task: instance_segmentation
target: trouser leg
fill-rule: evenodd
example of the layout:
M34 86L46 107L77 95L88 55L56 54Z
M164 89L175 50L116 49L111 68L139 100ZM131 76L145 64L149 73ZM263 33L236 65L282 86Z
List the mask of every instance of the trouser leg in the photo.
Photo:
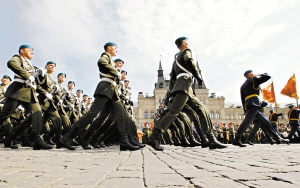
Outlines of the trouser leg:
M242 133L244 133L246 131L250 124L252 122L258 111L258 107L252 107L248 109L245 118L239 127L237 131L237 136L240 135L241 137Z

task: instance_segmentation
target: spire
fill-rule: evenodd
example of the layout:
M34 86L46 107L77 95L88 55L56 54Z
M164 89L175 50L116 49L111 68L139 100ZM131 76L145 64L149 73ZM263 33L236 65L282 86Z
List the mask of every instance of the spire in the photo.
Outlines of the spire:
M162 70L161 59L161 54L160 56L159 69L160 70Z

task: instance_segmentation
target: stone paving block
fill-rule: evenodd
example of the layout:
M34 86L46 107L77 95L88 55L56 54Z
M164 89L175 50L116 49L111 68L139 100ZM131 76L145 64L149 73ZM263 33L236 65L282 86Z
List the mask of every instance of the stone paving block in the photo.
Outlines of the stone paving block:
M231 169L233 170L219 171L215 172L223 176L227 177L232 180L242 181L249 180L255 180L270 179L270 178L264 175L259 173L255 173L242 171Z
M246 185L252 187L270 188L285 187L288 188L299 188L299 185L292 184L285 182L281 181L269 180L258 180L256 181L248 181L242 182Z
M124 165L123 164L119 166L118 169L118 170L127 171L142 171L142 166L140 165L132 165L130 166Z
M203 188L213 188L211 187L218 188L244 188L248 187L242 184L231 180L226 178L218 177L203 177L201 178L194 178L190 180L194 185Z
M197 170L176 170L177 172L178 173L185 178L195 178L199 177L197 178L208 177L220 177L222 176L214 172L210 172L205 170L201 170L199 169Z
M145 182L146 186L156 186L160 187L172 185L170 186L186 186L191 184L188 181L178 174L147 174L145 177Z
M124 187L133 188L143 188L144 186L144 184L143 179L137 178L113 178L111 179L106 179L101 182L97 187L100 188L126 188Z
M264 175L274 178L278 179L278 180L290 182L296 185L300 186L300 172L291 172L289 173L268 173L264 174Z
M119 171L115 171L110 174L109 174L108 178L143 178L143 173L140 171L121 171L117 170Z

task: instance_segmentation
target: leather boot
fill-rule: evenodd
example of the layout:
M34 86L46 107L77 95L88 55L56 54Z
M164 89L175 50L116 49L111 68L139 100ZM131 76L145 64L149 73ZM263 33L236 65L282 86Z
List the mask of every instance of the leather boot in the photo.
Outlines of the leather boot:
M159 151L163 151L165 149L161 146L160 145L160 139L159 141L161 132L159 129L153 129L153 132L148 139L148 143L146 143L155 149L155 150Z
M254 145L251 141L252 138L249 138L249 137L245 140L245 144L246 143L250 145Z
M204 134L199 134L201 141L201 147L204 148L209 147L209 140L208 140L206 135Z
M179 138L175 136L176 137L173 137L174 142L174 146L180 146L181 144L180 139Z
M62 137L63 139L62 135L57 135L59 136L56 136L55 140L56 138L56 149L59 149L65 147L64 143Z
M97 138L92 136L90 140L89 139L89 144L94 148L101 148L97 142Z
M129 140L129 141L132 145L137 146L141 148L145 147L147 145L139 143L139 141L135 141L137 140L133 137L135 136L130 135L128 136Z
M87 134L90 132L87 131L83 136L82 135L79 141L79 142L81 145L83 149L91 149L90 145L89 144L89 140L90 134Z
M45 143L42 138L41 136L36 136L38 137L35 137L33 146L33 150L38 150L43 149L48 150L46 149L50 149L54 148L50 145Z
M139 150L140 148L140 147L132 145L129 141L127 133L122 133L121 135L120 133L121 139L120 146L120 150L123 151L129 150L130 151Z
M201 143L198 142L193 135L191 135L189 140L190 146L191 147L201 146Z
M219 142L215 137L213 133L209 133L208 132L207 137L209 141L209 149L220 149L228 147L224 145Z
M276 132L274 135L274 137L276 141L277 144L283 144L281 143L289 144L290 139L289 141L289 139L285 139L283 138Z
M233 141L233 145L239 146L242 147L248 147L246 145L242 144L241 140L240 142L241 136L240 134L236 134L236 135Z
M70 138L69 138L68 134L65 134L62 139L63 142L66 148L70 150L75 150L76 149L73 145L73 140Z
M184 147L190 147L190 143L189 142L185 136L183 136L181 140L181 146Z

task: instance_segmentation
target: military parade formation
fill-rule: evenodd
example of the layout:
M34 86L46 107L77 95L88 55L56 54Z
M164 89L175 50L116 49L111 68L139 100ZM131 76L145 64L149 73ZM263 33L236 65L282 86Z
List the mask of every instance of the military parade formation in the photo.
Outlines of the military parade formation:
M259 100L260 85L271 78L267 73L256 75L250 69L244 73L246 80L241 89L241 99L246 116L241 125L237 127L226 124L218 126L214 125L205 106L195 95L193 85L194 79L201 85L202 77L193 60L188 38L182 37L176 39L175 44L179 50L174 59L167 92L155 116L153 129L144 127L142 144L137 133L136 122L133 112L133 102L131 98L131 90L127 76L127 71L123 70L124 61L120 59L113 60L118 51L116 43L109 42L104 45L104 50L98 61L100 80L93 96L94 100L78 89L74 95L75 81L69 81L66 89L62 87L67 75L63 73L57 74L57 82L52 78L55 76L56 62L50 60L45 64L45 68L38 68L32 65L33 49L30 45L20 45L19 54L15 55L8 61L7 65L15 74L13 80L5 74L1 80L0 95L1 110L0 115L0 138L4 143L4 147L18 149L18 144L31 147L35 150L58 148L66 148L74 151L78 145L84 149L101 148L112 145L119 145L121 151L130 150L130 151L139 150L147 144L159 152L164 150L162 144L167 144L186 147L198 147L213 149L220 149L227 148L226 144L231 144L242 147L246 147L245 143L251 145L255 143L288 144L296 134L300 135L299 122L299 115L300 111L291 104L288 116L291 129L287 138L282 134L284 130L277 126L277 120L282 114L271 111L268 118L264 115L263 110L267 103Z

